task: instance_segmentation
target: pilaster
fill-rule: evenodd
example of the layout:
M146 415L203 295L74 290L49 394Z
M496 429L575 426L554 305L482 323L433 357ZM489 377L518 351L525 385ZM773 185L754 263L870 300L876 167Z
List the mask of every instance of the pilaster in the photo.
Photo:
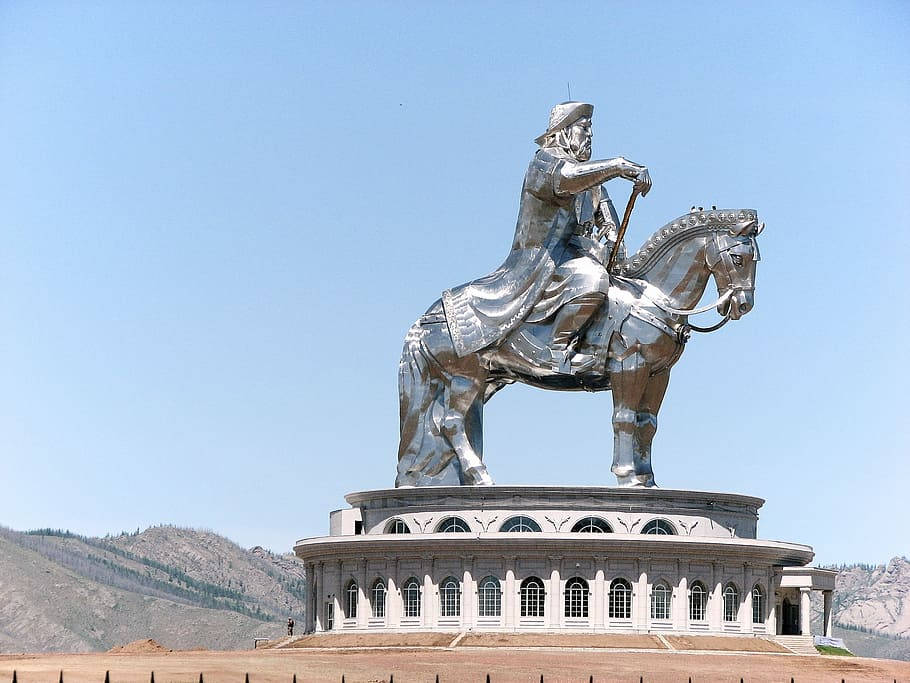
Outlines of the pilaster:
M514 630L517 623L516 614L517 604L517 590L515 578L515 558L511 557L507 559L507 566L505 576L505 583L503 595L503 605L504 625L507 630Z
M562 612L560 599L562 594L560 565L562 558L557 556L550 556L551 568L551 572L549 584L548 602L546 620L548 626L556 628L560 627L562 623Z
M594 559L596 569L595 570L594 587L593 624L596 629L602 629L606 628L605 620L606 608L605 571L604 570L605 558L599 557Z

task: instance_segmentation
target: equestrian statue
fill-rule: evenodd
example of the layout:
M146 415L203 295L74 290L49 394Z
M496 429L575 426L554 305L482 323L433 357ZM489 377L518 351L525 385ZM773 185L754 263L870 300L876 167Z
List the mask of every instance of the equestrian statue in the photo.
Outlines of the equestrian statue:
M494 273L446 291L413 325L406 336L399 370L400 438L396 486L493 485L482 457L483 406L499 389L515 381L550 390L613 391L613 472L620 486L655 487L651 462L651 444L672 366L679 359L691 330L710 331L749 312L753 306L754 280L759 253L756 239L763 227L753 209L696 209L659 228L634 255L626 255L623 238L636 197L646 195L652 185L647 167L619 157L591 162L593 104L570 101L553 107L546 132L535 140L539 147L525 175L514 239L508 257ZM633 189L621 222L603 184L618 177L633 182ZM724 317L720 324L704 329L689 323L687 317L713 308ZM713 275L719 298L709 305L697 307Z

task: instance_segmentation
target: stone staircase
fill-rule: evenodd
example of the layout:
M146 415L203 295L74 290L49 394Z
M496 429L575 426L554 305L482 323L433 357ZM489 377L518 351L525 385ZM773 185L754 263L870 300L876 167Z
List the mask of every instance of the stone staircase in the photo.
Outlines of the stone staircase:
M814 656L820 655L814 644L814 640L812 636L793 635L776 635L773 640L796 654Z

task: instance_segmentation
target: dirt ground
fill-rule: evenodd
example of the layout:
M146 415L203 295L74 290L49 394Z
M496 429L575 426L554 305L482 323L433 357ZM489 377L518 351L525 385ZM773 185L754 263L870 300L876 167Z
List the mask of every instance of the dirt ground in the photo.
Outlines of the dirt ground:
M538 683L542 674L547 683L587 683L592 675L597 682L660 683L717 682L755 682L796 683L849 681L910 682L910 663L874 659L760 654L689 654L669 652L629 652L584 650L460 648L455 650L438 649L378 650L313 650L309 649L218 652L205 651L144 654L118 654L0 655L0 683L10 682L15 668L18 683L56 683L62 669L65 683L103 683L106 670L110 672L110 683L148 683L153 670L156 683L197 683L202 672L206 683L242 683L247 672L251 683L291 683L293 673L301 683L340 683L343 674L345 683L388 683L393 675L395 683L434 683L437 673L440 683L469 682L484 683L489 673L491 683Z

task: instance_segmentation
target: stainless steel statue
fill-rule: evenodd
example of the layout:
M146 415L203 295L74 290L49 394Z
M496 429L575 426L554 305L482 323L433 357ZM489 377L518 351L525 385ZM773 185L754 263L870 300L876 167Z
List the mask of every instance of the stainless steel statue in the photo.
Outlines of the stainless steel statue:
M752 308L756 262L760 259L756 239L761 230L755 210L695 210L663 226L630 258L625 253L622 238L636 195L646 195L652 184L646 167L621 158L590 162L592 104L568 102L553 107L547 131L535 140L540 146L525 175L514 241L506 261L492 274L446 291L411 328L405 340L399 373L401 427L397 486L493 484L482 459L483 404L503 386L517 381L547 389L613 391L613 471L622 486L655 486L650 449L671 366L679 359L691 329L710 331L689 324L686 316L716 307L726 320L739 318ZM621 177L633 182L633 192L621 224L602 182ZM720 296L708 307L694 309L713 274Z

